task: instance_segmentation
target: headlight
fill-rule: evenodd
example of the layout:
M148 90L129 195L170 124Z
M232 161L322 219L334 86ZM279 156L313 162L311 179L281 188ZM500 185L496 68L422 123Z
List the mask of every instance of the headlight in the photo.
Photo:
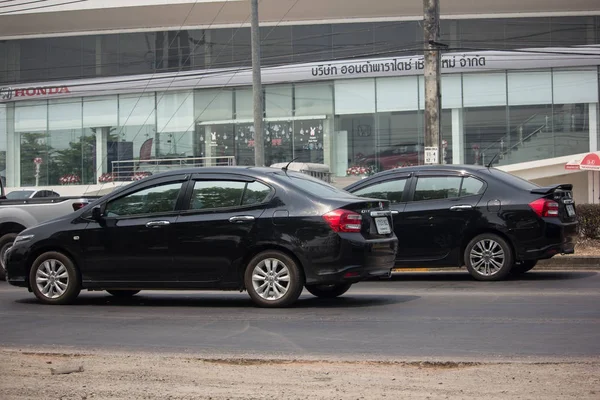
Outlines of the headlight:
M35 236L33 235L20 235L15 238L13 245L17 245L16 244L25 242L30 240Z

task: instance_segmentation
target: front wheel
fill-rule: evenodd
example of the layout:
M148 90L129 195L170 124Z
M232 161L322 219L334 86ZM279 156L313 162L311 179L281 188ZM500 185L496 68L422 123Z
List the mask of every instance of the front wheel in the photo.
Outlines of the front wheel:
M512 249L508 243L501 237L497 235L489 233L484 233L473 238L466 247L464 255L464 259L466 266L473 278L482 281L496 281L504 279L509 273L513 264L513 256Z
M40 255L34 262L30 271L29 281L32 290L35 295L42 303L49 304L66 304L70 303L79 295L81 288L78 271L70 258L63 254L58 252L47 252Z
M349 290L352 284L332 284L328 285L307 285L306 287L307 291L317 297L324 298L333 298L341 296Z
M296 301L300 295L303 289L304 279L297 263L289 256L279 251L265 251L254 257L249 263L246 269L244 277L245 286L252 300L260 307L285 307L290 305Z

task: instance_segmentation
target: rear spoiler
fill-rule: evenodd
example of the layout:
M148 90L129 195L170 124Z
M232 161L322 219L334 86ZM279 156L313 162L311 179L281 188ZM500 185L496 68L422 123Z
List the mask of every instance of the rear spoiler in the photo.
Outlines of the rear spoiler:
M540 187L532 189L530 193L535 194L547 195L557 190L570 191L572 191L574 185L570 184L559 184L557 185L548 186L544 187Z

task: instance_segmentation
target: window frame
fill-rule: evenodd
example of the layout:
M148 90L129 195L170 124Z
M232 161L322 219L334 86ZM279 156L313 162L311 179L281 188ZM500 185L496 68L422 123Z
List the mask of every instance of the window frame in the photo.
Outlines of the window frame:
M146 218L156 216L165 216L178 215L180 211L187 182L189 179L189 174L187 175L168 176L160 179L153 179L142 185L129 188L109 198L101 204L101 214L105 219L117 221L127 219L135 219ZM112 202L128 196L134 193L151 188L176 183L181 183L181 187L176 202L174 211L155 213L134 214L117 216L110 216L106 215L107 208L108 204ZM91 218L91 210L88 216L81 216L88 219Z
M415 174L413 177L409 193L407 202L414 203L418 203L438 201L449 201L456 202L469 197L482 196L487 189L487 182L479 177L469 173L465 173L457 171L422 171ZM457 197L439 199L421 200L414 200L414 196L419 178L435 177L456 177L461 179L461 180ZM473 195L473 194L462 196L460 194L462 190L463 184L465 178L473 178L483 183L482 188L478 194Z
M362 197L366 197L361 195L357 194L358 191L370 188L376 185L383 184L391 182L396 182L400 180L405 180L404 190L403 188L401 200L397 202L393 202L388 199L384 199L390 202L390 205L393 205L406 203L407 192L408 192L411 186L411 175L402 174L404 175L390 177L386 177L383 179L378 179L366 185L361 186L355 189L351 193L357 196Z
M271 202L275 194L275 187L260 179L248 176L231 174L212 174L194 174L186 184L184 199L181 205L182 207L180 211L180 215L203 214L249 210L262 207ZM190 209L195 183L198 181L217 181L244 182L245 184L240 200L240 204L236 206L216 208L196 209ZM270 189L270 193L263 202L250 205L242 205L242 203L248 184L256 182L264 185Z

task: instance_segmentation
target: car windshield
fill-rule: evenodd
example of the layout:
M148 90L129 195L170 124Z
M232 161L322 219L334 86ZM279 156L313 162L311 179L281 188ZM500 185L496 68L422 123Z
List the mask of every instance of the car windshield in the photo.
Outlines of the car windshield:
M293 174L277 173L277 175L284 179L287 178L289 183L303 191L321 198L355 197L355 196L347 192L337 188L323 181L311 177L298 174Z
M8 199L25 199L30 197L34 192L35 191L28 191L22 190L24 191L14 191L7 194L6 197Z

